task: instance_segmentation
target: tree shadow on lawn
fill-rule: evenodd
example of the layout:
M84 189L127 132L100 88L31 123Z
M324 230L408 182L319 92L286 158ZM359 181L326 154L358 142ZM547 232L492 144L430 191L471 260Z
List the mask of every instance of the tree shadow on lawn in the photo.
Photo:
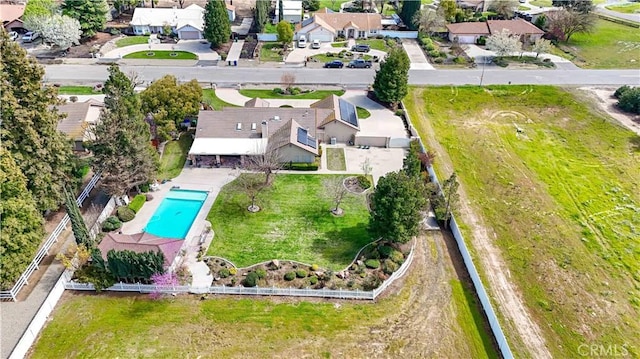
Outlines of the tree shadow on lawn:
M635 135L629 138L630 145L631 144L632 151L636 152L640 152L640 136L636 135Z
M316 236L313 240L312 249L327 261L333 263L338 267L330 268L334 270L341 270L354 260L355 256L360 249L369 243L373 241L369 234L367 229L368 223L360 223L350 227L346 227L330 231L323 236Z
M150 313L155 313L159 311L163 311L168 305L168 301L162 300L153 300L150 298L134 298L126 311L126 317L131 318L142 318L146 316Z

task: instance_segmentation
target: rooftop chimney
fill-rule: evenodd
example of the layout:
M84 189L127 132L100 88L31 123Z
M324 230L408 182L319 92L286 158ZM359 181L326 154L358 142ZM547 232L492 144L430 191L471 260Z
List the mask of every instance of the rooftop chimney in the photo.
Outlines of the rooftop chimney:
M266 121L262 121L261 126L261 134L262 138L268 138L268 122Z

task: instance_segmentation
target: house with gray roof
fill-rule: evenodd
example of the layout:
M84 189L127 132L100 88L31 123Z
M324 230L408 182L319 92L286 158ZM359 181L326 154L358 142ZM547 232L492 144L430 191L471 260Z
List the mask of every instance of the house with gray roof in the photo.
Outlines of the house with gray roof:
M64 104L54 106L60 113L66 115L57 125L57 130L66 134L73 142L73 151L85 151L84 142L91 140L91 133L88 129L99 120L100 112L103 107L103 103L95 100L89 100L85 102L68 102Z
M244 108L225 108L220 111L203 110L199 113L194 141L189 152L190 157L194 163L207 165L244 162L245 156L261 155L268 151L276 151L283 162L312 163L319 154L319 147L322 142L352 142L359 128L356 107L347 101L333 95L313 104L311 108L290 108L268 107L268 102L259 99L249 100Z

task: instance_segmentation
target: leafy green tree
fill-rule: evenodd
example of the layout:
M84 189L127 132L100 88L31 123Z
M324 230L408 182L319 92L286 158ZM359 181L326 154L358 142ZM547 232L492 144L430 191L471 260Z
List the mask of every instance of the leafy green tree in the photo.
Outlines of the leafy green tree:
M256 1L256 6L254 10L254 18L256 30L259 33L264 31L265 26L269 20L270 5L270 1Z
M278 23L276 28L277 32L277 36L278 42L280 42L285 50L287 47L293 40L294 33L290 23L285 20L283 20Z
M99 31L104 29L107 19L107 14L109 7L106 0L66 0L61 4L62 13L78 20L80 24L83 33L83 37L92 37Z
M101 185L109 195L123 195L131 188L151 181L156 173L158 163L157 154L150 141L150 132L148 124L144 122L139 97L134 90L135 83L121 71L117 65L110 65L109 70L109 77L104 86L105 100L105 106L100 116L100 120L93 128L94 139L89 145L94 155L93 167L97 170L102 170Z
M43 219L37 209L36 204L31 194L27 189L27 180L16 163L10 152L3 145L0 149L0 193L1 197L0 210L0 289L10 289L29 264L43 237Z
M421 8L421 1L409 0L404 0L402 3L401 11L399 15L400 17L410 30L417 30L418 27L414 20L419 13Z
M410 146L409 150L406 156L403 161L403 171L411 177L419 177L421 172L421 161L419 155L418 149L414 146Z
M79 209L75 198L72 192L66 188L64 189L65 199L65 206L68 214L72 225L72 229L77 246L84 246L85 248L89 248L93 247L94 243L90 235L81 213Z
M229 40L231 35L231 31L229 19L224 1L213 1L208 1L208 2L205 8L204 19L205 25L204 32L204 36L210 43L212 49L218 47Z
M588 13L594 10L594 5L592 0L552 0L552 6L556 7L560 7L564 8L568 10L572 10L581 13Z
M623 110L632 113L636 114L640 114L640 87L632 87L634 88L629 88L624 91L620 94L619 99L618 106Z
M418 234L421 212L425 210L428 202L425 196L425 190L423 182L417 177L412 177L403 171L388 174L380 178L371 199L372 208L369 226L371 233L378 237L394 242L405 243Z
M73 164L72 146L63 134L57 131L57 126L62 116L52 106L59 103L55 89L41 86L44 70L33 57L26 57L26 51L16 42L10 40L3 28L0 32L0 138L0 142L12 155L27 180L26 185L36 203L37 208L41 211L56 209L62 201L62 186L70 178Z
M452 22L454 19L457 9L456 1L454 0L442 0L439 5L439 6L438 10L442 11L447 22Z
M377 98L384 102L390 103L395 110L398 103L408 94L408 74L410 66L410 61L405 51L400 47L394 47L388 54L385 60L381 63L380 68L377 72L374 80L373 89Z
M302 5L305 10L312 11L316 11L320 9L320 1L318 0L302 0Z
M195 116L198 114L202 97L202 89L195 79L184 84L178 84L176 78L171 75L167 75L153 82L148 88L141 92L140 96L143 114L152 113L158 130L158 138L162 141L172 138L177 137L177 126L188 116Z
M53 15L56 11L57 7L53 0L29 0L26 5L23 15L23 19L35 16L49 16Z

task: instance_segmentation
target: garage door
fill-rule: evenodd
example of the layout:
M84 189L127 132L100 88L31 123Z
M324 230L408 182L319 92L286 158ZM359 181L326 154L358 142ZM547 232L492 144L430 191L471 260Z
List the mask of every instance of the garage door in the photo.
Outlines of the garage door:
M475 43L475 36L473 35L459 35L458 38L459 43L464 44L471 44Z
M191 40L198 39L200 38L199 34L200 36L199 32L195 31L181 31L180 34L180 38L184 40Z
M326 33L318 32L311 32L313 33L309 33L309 37L308 41L318 40L324 43L327 42L333 42L333 37L331 33L325 32Z

